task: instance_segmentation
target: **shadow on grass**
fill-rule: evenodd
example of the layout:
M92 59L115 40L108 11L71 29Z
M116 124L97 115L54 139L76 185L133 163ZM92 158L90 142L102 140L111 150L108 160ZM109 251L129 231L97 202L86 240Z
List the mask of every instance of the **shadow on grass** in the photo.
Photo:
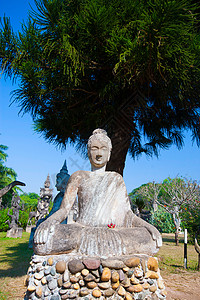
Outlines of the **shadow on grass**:
M175 245L175 237L170 237L162 236L162 238L163 242L170 243L174 243ZM180 238L179 239L179 243L184 243L184 239L182 237Z
M31 257L33 253L33 249L28 249L28 245L26 241L25 243L19 243L15 245L11 245L7 244L5 248L5 252L0 254L0 278L5 277L13 277L22 276L26 274L28 269Z

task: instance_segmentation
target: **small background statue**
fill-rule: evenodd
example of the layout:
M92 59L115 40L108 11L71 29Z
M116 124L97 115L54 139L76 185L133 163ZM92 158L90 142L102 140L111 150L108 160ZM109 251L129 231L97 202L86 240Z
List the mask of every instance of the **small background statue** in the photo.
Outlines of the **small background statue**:
M14 192L13 191L11 205L11 209L10 208L7 214L10 218L11 216L11 221L7 220L8 226L9 224L9 229L7 233L7 237L17 238L22 236L22 233L23 229L18 227L19 219L19 210L23 210L24 209L23 206L20 205L20 197ZM12 214L10 214L10 211L12 208Z

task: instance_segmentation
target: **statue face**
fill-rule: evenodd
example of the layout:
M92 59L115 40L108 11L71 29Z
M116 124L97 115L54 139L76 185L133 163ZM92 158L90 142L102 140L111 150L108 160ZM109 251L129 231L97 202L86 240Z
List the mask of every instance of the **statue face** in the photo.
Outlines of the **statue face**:
M99 168L105 166L109 160L110 156L110 150L107 143L104 141L100 141L96 139L93 139L90 147L88 150L88 154L91 164L97 168Z

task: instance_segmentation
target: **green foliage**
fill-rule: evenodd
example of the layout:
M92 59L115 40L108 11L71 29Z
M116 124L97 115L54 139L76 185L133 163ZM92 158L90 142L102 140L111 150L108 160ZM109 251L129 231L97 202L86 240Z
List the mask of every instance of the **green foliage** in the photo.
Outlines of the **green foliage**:
M161 233L170 233L175 232L175 229L173 220L171 214L167 212L164 208L160 207L158 207L158 209L156 212L152 213L151 220L150 218L150 223L156 227Z
M180 148L183 144L183 129L191 130L193 138L200 144L199 116L200 98L200 41L198 29L198 15L199 3L193 5L191 0L172 1L168 0L145 1L117 0L77 0L73 1L51 0L35 0L37 11L31 12L27 22L23 26L18 34L14 34L8 18L2 19L2 29L0 33L0 67L6 77L17 77L20 82L19 89L14 92L15 101L21 106L21 111L30 113L33 117L36 131L40 132L50 141L64 146L69 142L75 144L80 148L84 146L87 139L92 130L97 127L105 128L113 139L120 134L120 142L112 150L121 153L125 150L125 155L119 154L124 163L127 150L134 158L143 152L150 155L158 153L158 148L167 148L174 143Z
M4 145L0 145L0 189L4 188L6 186L16 179L17 175L15 171L13 169L6 166L5 165L6 160L8 155L7 155L5 151L9 148L8 147ZM12 191L10 191L2 197L2 205L5 206L10 205L11 203L12 195ZM20 188L15 187L15 188L12 189L15 191Z
M21 211L20 209L19 214L19 223L21 227L25 230L27 225L29 214L27 211Z
M24 205L24 210L29 211L36 211L37 209L37 205L39 197L39 195L35 193L22 193L24 194L20 194L21 203L25 204Z
M194 243L194 240L195 236L196 236L200 244L200 199L195 201L196 203L197 204L192 206L188 204L186 205L185 205L181 213L181 217L183 225L183 228L185 228L188 230L189 236L189 241L190 243Z
M7 231L9 228L8 224L5 222L8 220L10 220L10 216L9 218L7 214L8 212L8 208L0 210L0 232L5 231Z

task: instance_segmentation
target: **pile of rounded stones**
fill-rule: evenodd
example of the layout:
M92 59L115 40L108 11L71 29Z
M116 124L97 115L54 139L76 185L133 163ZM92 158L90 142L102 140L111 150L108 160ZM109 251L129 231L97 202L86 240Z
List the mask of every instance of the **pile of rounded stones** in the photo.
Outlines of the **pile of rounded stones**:
M114 300L123 299L129 300L134 299L166 299L166 290L158 266L157 258L145 256L139 256L108 259L83 257L71 257L66 254L64 255L41 256L33 255L25 282L27 286L27 291L24 299L37 299L52 300L77 299L84 300L97 299L101 300L106 299Z

